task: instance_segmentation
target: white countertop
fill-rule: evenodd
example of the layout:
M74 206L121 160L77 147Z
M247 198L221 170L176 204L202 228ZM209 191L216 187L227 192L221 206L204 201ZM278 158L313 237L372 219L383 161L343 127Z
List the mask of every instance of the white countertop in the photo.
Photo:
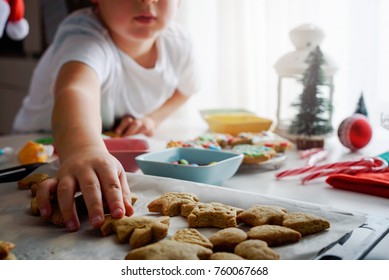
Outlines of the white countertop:
M290 177L279 180L275 180L275 173L282 170L304 166L305 161L299 158L298 152L293 149L287 152L287 158L279 169L268 167L246 170L240 170L231 178L223 183L223 187L277 198L308 202L335 208L347 212L367 214L389 219L389 199L381 197L336 189L325 183L325 177L311 181L304 185L300 184L299 177ZM367 146L356 153L352 153L340 143L336 135L326 140L325 148L328 152L328 158L320 164L358 159L368 156L376 156L389 150L389 131L379 127L373 130L373 136L371 141ZM186 140L191 139L207 131L207 125L202 122L196 122L190 125L182 120L174 120L163 124L153 138L140 136L148 141L151 151L163 150L168 140ZM47 135L33 134L26 134L22 135L0 136L0 147L11 146L17 151L23 147L27 141L36 139ZM389 236L386 236L372 252L368 254L367 259L389 259L386 248L389 244ZM16 161L0 165L0 169L16 166L20 164Z
M334 189L324 182L325 177L311 181L304 185L300 184L299 177L295 176L286 178L279 180L275 180L275 173L282 170L304 166L304 160L300 159L296 150L292 150L287 153L287 158L281 167L277 170L271 167L266 167L249 170L241 170L223 184L224 187L271 196L316 203L343 209L347 211L354 211L375 215L389 217L389 200L381 197L336 189ZM374 156L385 152L389 150L389 131L379 127L374 130L373 136L371 142L364 148L355 153L351 153L347 148L343 147L336 136L326 140L325 148L329 154L326 160L320 163L326 163L343 161L357 159L367 156ZM190 125L177 120L164 123L158 130L153 138L144 138L149 142L150 150L155 151L165 148L167 141L172 140L184 140L191 139L207 131L207 124L197 121ZM0 147L11 146L17 151L23 147L27 141L36 139L44 136L37 134L26 134L22 135L0 136ZM6 164L0 164L0 169L18 165L17 161Z

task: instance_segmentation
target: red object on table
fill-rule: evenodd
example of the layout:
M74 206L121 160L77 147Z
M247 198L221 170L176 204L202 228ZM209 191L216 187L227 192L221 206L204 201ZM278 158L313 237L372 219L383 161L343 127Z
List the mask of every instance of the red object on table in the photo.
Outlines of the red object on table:
M335 188L351 191L373 195L382 197L389 198L389 168L387 168L385 172L379 173L360 173L352 175L346 174L335 174L331 175L326 179L326 183L330 185Z
M148 142L142 139L128 138L111 138L103 140L110 154L117 158L122 165L125 171L133 173L139 169L135 158L139 155L149 152L149 147Z
M372 137L372 128L366 116L359 114L355 114L350 117L346 118L339 126L338 131L338 136L341 143L352 151L356 151L366 146L370 141Z

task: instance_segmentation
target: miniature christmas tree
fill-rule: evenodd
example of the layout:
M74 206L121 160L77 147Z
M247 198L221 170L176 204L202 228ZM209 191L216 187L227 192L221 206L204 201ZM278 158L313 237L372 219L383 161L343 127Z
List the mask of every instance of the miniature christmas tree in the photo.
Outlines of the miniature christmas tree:
M353 113L357 114L361 114L367 117L368 115L368 114L365 103L363 95L363 92L361 92L361 95L358 101L356 111Z
M328 117L326 117L326 113L330 113L332 110L332 105L321 91L321 86L327 85L325 74L321 67L325 62L320 47L316 47L309 55L307 59L308 67L305 72L302 79L303 91L300 95L298 101L291 105L298 108L298 113L293 120L289 128L289 133L299 136L304 137L310 136L325 135L333 131L333 128Z

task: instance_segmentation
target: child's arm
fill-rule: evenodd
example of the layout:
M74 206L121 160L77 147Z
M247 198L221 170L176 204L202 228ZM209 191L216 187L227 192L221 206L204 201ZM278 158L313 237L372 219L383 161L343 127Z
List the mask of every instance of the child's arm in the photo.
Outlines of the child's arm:
M100 92L99 81L96 73L86 65L78 62L69 62L61 68L54 88L55 96L55 103L52 117L53 135L61 164L55 179L49 181L40 188L37 194L37 202L42 215L51 215L51 208L49 202L50 193L57 192L58 202L66 225L69 230L78 230L80 225L74 203L74 194L81 189L88 210L89 220L94 227L100 226L104 220L103 201L104 199L107 203L111 213L115 218L121 218L124 214L131 215L133 211L131 204L130 192L125 173L121 165L114 157L109 154L101 137L102 124L100 114Z
M171 113L177 109L186 102L189 98L189 96L183 95L180 91L176 90L172 97L165 102L160 108L146 116L142 119L135 119L130 116L123 118L118 126L115 130L115 133L121 136L127 136L137 134L144 134L148 136L151 136L162 121L168 117Z

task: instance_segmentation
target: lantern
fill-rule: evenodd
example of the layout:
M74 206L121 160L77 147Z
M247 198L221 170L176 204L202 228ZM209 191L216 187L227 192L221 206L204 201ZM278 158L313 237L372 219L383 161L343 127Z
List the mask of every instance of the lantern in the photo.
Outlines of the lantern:
M288 130L292 120L297 113L296 109L291 106L297 99L304 89L301 80L308 65L306 61L309 55L316 47L320 45L324 38L324 32L318 27L312 24L303 24L290 31L290 38L296 49L283 55L275 64L275 68L278 74L277 99L276 125L275 132L289 139L293 140L293 136L288 134ZM327 54L323 53L325 62L322 68L327 80L325 88L321 89L332 106L334 89L333 78L337 70L337 66L332 58ZM328 116L329 120L332 121L332 109Z

